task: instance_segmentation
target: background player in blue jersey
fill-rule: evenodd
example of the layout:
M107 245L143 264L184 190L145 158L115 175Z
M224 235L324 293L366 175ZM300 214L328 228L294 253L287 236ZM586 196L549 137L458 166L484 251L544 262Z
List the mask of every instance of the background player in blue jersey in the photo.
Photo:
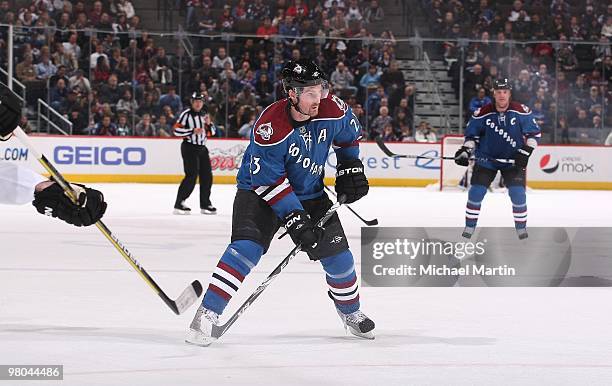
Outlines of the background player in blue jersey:
M494 102L475 111L466 128L464 145L455 153L455 161L458 165L467 166L473 154L475 161L468 197L466 212L466 223L463 236L469 239L475 231L482 202L489 186L499 170L502 174L512 202L515 225L519 238L523 239L528 237L526 229L527 214L526 195L526 168L530 156L537 145L540 135L540 129L527 106L511 101L511 85L507 78L494 81ZM494 161L496 159L514 159L514 163Z
M324 167L332 146L337 157L336 192L347 197L347 203L353 202L368 194L369 186L359 154L358 140L361 130L359 122L350 109L341 99L329 93L324 74L314 62L307 60L290 61L282 70L282 81L287 97L272 104L264 110L254 124L250 143L245 152L237 178L238 190L234 201L231 242L217 264L202 302L189 328L187 342L204 346L212 343L211 330L213 324L218 324L219 317L246 277L266 252L274 235L283 223L294 243L302 245L311 260L319 260L325 273L329 296L333 301L341 319L355 336L374 339L374 322L360 311L359 292L353 256L349 250L347 240L337 213L326 224L324 230L315 226L315 222L333 205L323 190Z

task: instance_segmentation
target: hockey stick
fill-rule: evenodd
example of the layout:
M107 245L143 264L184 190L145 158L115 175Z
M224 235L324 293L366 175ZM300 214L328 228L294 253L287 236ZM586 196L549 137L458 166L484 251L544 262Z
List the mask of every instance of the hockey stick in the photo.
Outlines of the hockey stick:
M375 140L380 149L389 157L398 158L420 159L441 160L455 160L455 156L428 156L406 155L393 153L386 145L382 137L378 136ZM510 163L512 164L516 161L513 159L496 159L482 158L482 159L504 163ZM473 160L477 158L472 158L469 160Z
M257 288L224 324L220 325L213 324L211 334L212 337L217 339L221 337L252 304L261 294L267 287L282 271L288 264L302 249L301 245L296 245L291 251ZM325 214L317 223L317 226L322 227L333 215L344 202L346 198L343 194L338 200Z
M193 281L181 294L176 300L171 300L127 249L102 221L96 223L97 227L124 258L156 293L173 312L178 315L182 313L197 301L203 290L201 283L197 280ZM48 160L44 155L39 152L23 130L18 125L13 133L34 155L40 163L55 180L72 200L76 202L76 193L66 180Z
M349 209L352 213L368 226L374 226L378 225L378 220L376 219L371 220L367 220L363 218L354 210L348 205L344 206ZM335 197L337 197L337 194L324 184L324 188L331 193ZM285 231L285 232L281 234L278 238L278 239L282 239L289 233Z
M363 218L354 210L348 205L344 206L348 209L358 218L364 223L368 226L373 226L378 225L378 221L376 218L371 220L367 220ZM324 186L325 190L326 190L331 193L334 197L337 197L336 193L330 188L325 185Z

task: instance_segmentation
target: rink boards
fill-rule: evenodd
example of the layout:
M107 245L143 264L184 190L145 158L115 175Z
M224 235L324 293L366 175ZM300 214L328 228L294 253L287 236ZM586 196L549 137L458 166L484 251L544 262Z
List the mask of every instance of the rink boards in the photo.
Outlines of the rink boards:
M32 136L32 140L38 148L65 176L74 181L89 182L128 182L177 183L182 179L183 171L179 139L169 138L95 137ZM548 146L542 145L535 150L528 167L528 184L533 188L572 189L612 189L612 147L594 146ZM424 186L437 182L440 174L440 161L386 157L373 142L360 143L360 152L371 186ZM208 141L215 183L234 183L248 140L232 140L212 139ZM13 137L10 141L0 142L0 162L13 162L27 164L39 171L43 172L31 152ZM395 153L438 157L441 153L439 143L393 143L388 145ZM336 159L332 149L325 167L325 175L334 176ZM326 178L328 184L334 178Z

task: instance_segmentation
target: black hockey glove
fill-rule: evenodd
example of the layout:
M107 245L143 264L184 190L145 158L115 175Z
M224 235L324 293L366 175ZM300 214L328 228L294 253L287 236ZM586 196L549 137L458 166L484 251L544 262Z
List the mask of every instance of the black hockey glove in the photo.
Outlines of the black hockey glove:
M469 160L472 154L472 149L466 146L462 146L455 154L455 163L460 166L468 166L469 164Z
M364 172L364 166L360 159L353 159L355 160L341 161L337 166L335 185L335 190L338 196L346 195L346 204L352 203L367 195L369 188L369 184Z
M316 247L323 235L324 229L312 223L310 216L303 210L296 210L285 216L285 227L290 236L295 244L302 246L302 250L309 251Z
M528 164L529 158L531 155L534 149L533 147L526 145L522 145L524 146L519 149L518 149L516 153L514 158L515 160L515 166L522 168L526 168Z
M93 224L100 220L104 214L107 207L103 194L97 190L89 188L79 184L70 184L78 195L78 204L74 203L56 182L40 191L35 191L33 204L39 213L53 217L57 217L66 222L78 226L88 226Z
M5 140L9 139L11 134L17 126L21 117L22 103L20 99L7 87L0 84L0 140Z

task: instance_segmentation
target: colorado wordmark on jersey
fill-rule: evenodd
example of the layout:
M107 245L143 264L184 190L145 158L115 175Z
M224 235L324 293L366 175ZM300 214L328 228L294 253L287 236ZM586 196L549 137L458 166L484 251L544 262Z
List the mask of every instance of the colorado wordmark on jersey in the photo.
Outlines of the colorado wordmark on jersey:
M290 119L287 99L280 100L267 107L254 124L251 141L245 152L237 180L239 189L252 189L270 205L277 215L281 217L296 209L303 209L300 201L315 198L322 194L325 164L329 155L330 148L334 148L338 160L356 159L359 155L358 140L361 129L359 121L353 114L351 108L335 95L330 95L321 101L318 116L307 121L297 122Z
M182 137L188 142L197 145L206 145L207 135L214 135L214 126L212 125L208 128L207 128L204 119L206 115L199 112L195 112L190 109L185 109L179 116L174 126L174 134L177 136ZM197 134L193 132L195 128L203 128L204 132ZM211 131L206 134L207 129Z

